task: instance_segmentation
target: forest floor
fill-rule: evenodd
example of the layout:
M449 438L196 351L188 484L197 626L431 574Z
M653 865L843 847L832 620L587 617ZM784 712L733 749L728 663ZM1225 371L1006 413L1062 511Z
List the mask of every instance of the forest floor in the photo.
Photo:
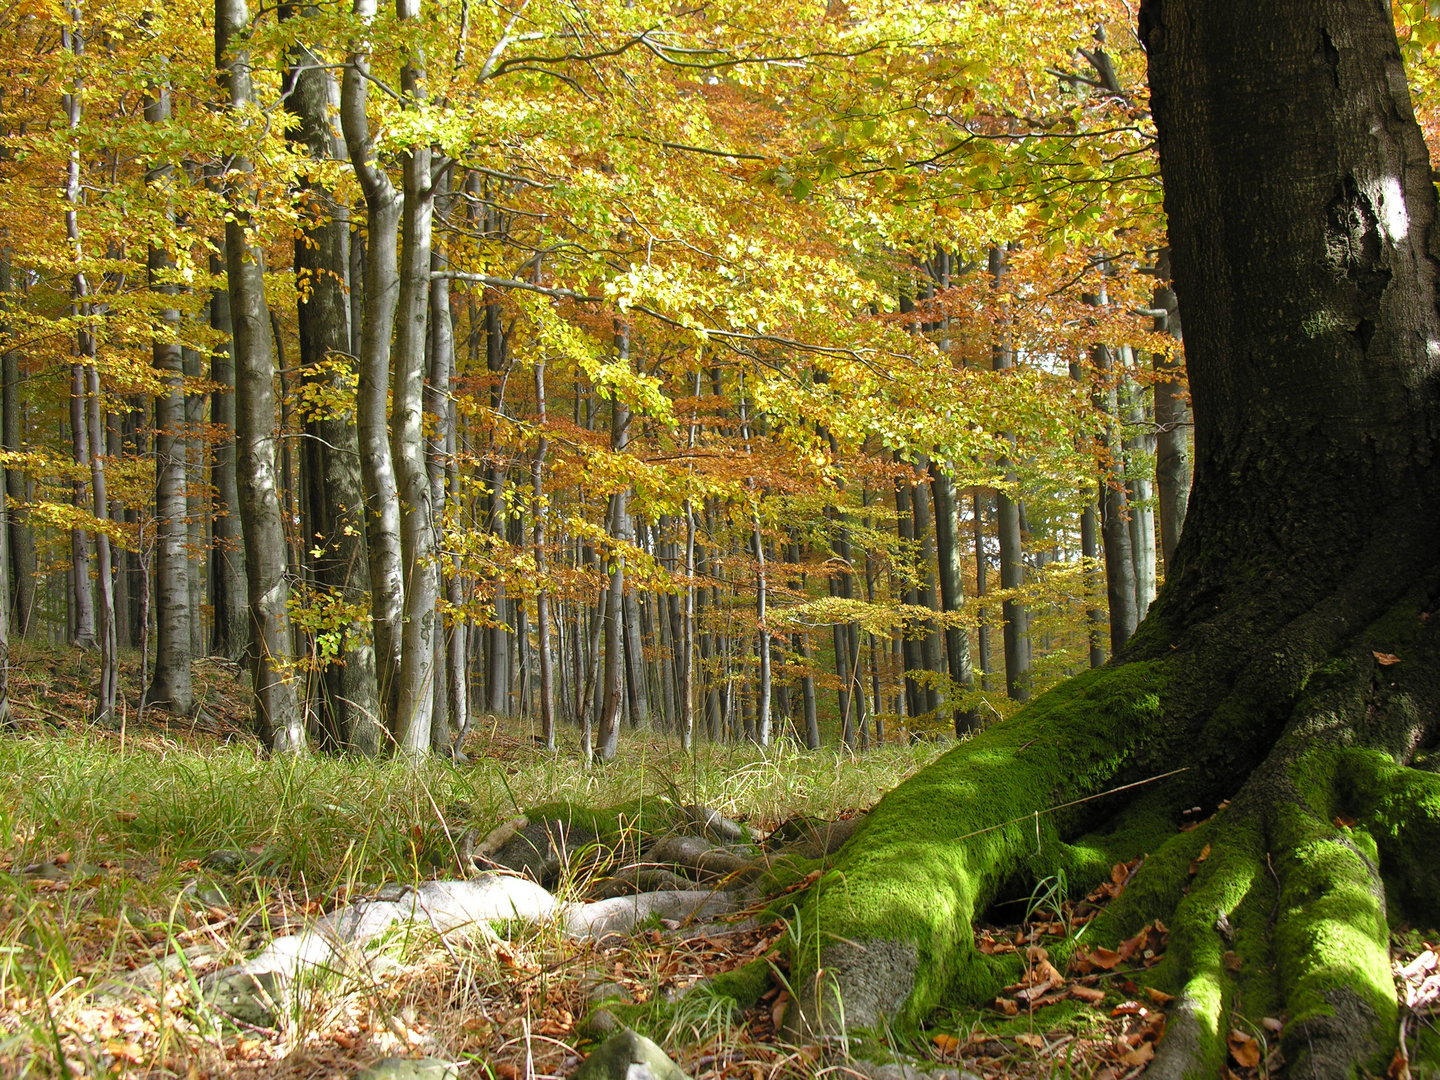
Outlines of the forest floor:
M598 977L627 1003L626 1019L661 1044L694 1080L871 1075L875 1047L793 1045L779 1031L789 999L780 950L785 922L717 924L692 937L660 926L605 945L565 938L552 926L513 927L506 936L442 934L409 926L380 938L364 974L317 978L270 1027L239 1026L196 1004L196 979L382 885L456 876L453 838L472 826L483 832L521 809L562 799L598 808L642 800L703 803L763 834L791 818L838 819L861 811L943 749L933 744L886 744L862 755L703 744L691 755L661 736L626 731L618 761L586 772L568 730L559 756L546 754L523 723L482 717L466 741L467 764L372 762L317 754L270 761L247 731L248 693L238 667L214 658L195 662L198 721L136 715L139 657L123 664L127 723L116 732L86 725L92 657L78 651L21 647L11 657L12 730L0 741L0 1076L117 1076L345 1078L383 1057L426 1055L461 1064L459 1076L504 1080L570 1076L592 1044L586 1024ZM981 1080L1040 1077L1130 1080L1142 1073L1165 1029L1165 996L1141 991L1128 977L1159 960L1167 934L1158 923L1113 952L1076 944L1085 927L1139 864L1115 867L1110 883L1075 905L1046 883L1002 925L976 928L981 950L1022 954L1025 976L987 1008L935 1017L933 1028L883 1047L931 1070L961 1070ZM1269 1022L1230 1032L1229 1080L1268 1077L1280 1065ZM744 1011L689 988L764 957L772 963L772 984ZM1395 938L1401 994L1436 975L1436 946L1406 929ZM575 871L554 890L563 898L584 893L586 871ZM241 852L248 870L238 876L216 853ZM1051 950L1072 958L1063 973L1050 963Z

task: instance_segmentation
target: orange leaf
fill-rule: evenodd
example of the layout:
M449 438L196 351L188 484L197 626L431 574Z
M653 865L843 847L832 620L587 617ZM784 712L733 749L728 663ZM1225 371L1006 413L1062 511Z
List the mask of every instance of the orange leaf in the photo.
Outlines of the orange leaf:
M1110 1014L1113 1016L1124 1016L1128 1015L1139 1016L1145 1016L1148 1010L1136 1001L1125 1001L1115 1007Z
M1155 1050L1153 1044L1148 1042L1142 1042L1139 1046L1123 1055L1121 1061L1131 1067L1145 1065L1155 1056Z
M1128 876L1128 869L1126 865L1122 863L1112 867L1111 876L1111 881L1118 886L1124 884Z
M1096 988L1081 986L1072 986L1070 992L1072 997L1093 1005L1101 1003L1105 996L1105 991Z
M1353 827L1355 823L1354 819L1343 815L1337 815L1333 820L1333 824L1338 828L1349 828Z
M1401 662L1399 657L1391 653L1385 653L1377 651L1372 651L1372 654L1378 663L1384 666L1391 666Z
M1242 1068L1252 1068L1257 1066L1261 1059L1261 1051L1258 1041L1254 1037L1236 1029L1232 1029L1227 1039L1227 1043L1232 1057Z
M932 1041L940 1053L945 1054L951 1053L958 1050L960 1046L960 1041L956 1036L945 1033L938 1033L932 1036Z
M1146 987L1145 992L1152 1002L1160 1006L1164 1006L1168 1004L1173 1000L1173 996L1157 989Z
M1004 998L995 999L994 1006L1003 1014L1009 1016L1017 1016L1019 1010L1018 1005L1015 1001Z

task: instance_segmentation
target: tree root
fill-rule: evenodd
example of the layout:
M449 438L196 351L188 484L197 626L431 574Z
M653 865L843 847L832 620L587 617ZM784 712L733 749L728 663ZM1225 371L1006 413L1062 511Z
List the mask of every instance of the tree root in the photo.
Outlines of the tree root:
M1231 1028L1266 1037L1262 1019L1283 1017L1282 1058L1293 1075L1329 1080L1385 1071L1399 1026L1389 949L1389 904L1425 921L1440 915L1440 775L1403 765L1431 738L1440 705L1440 669L1433 641L1414 632L1403 648L1407 668L1378 667L1396 646L1376 628L1424 624L1403 604L1341 657L1313 667L1258 761L1225 763L1226 740L1241 738L1248 681L1211 698L1217 743L1191 758L1212 775L1174 789L1225 791L1223 767L1233 768L1228 801L1200 828L1181 833L1173 789L1155 790L1116 808L1101 831L1077 836L1094 818L1046 809L1117 786L1141 768L1161 767L1154 745L1174 749L1174 734L1154 728L1162 698L1193 673L1164 664L1122 664L1066 683L1006 722L972 739L881 801L828 874L796 909L791 949L792 981L800 997L789 1026L795 1034L833 1034L842 1026L915 1026L940 1002L983 1004L995 994L1001 971L974 947L969 924L1005 888L1065 869L1072 888L1084 893L1098 870L1148 851L1151 855L1091 933L1117 943L1158 917L1170 925L1168 952L1143 980L1174 995L1165 1037L1147 1074L1157 1080L1217 1075L1225 1064Z

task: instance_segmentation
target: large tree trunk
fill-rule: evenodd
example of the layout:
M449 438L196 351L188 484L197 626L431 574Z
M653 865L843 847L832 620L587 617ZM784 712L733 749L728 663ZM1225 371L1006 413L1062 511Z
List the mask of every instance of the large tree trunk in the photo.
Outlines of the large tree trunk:
M1236 0L1149 0L1141 6L1141 39L1147 44L1177 293L1184 310L1195 425L1195 489L1168 581L1139 632L1110 664L1066 682L917 774L874 808L796 922L811 929L793 946L791 980L802 998L796 1026L836 1026L835 994L849 1024L915 1023L947 994L982 1000L1002 986L1003 970L975 950L969 924L1007 885L1028 893L1034 877L1060 869L1083 891L1122 859L1150 856L1087 945L1112 942L1159 916L1171 927L1166 959L1144 977L1177 996L1150 1080L1218 1074L1233 1010L1286 1016L1280 1041L1291 1075L1322 1080L1385 1071L1400 1027L1388 949L1387 902L1433 923L1440 776L1407 766L1435 742L1440 696L1440 625L1427 615L1440 588L1437 396L1437 205L1426 149L1411 110L1388 6L1319 0L1278 0L1262 16ZM1216 815L1194 831L1177 831L1183 809L1199 806Z
M397 265L401 199L383 167L373 159L373 141L367 117L370 70L369 40L356 40L342 79L341 120L350 159L365 198L367 219L363 290L364 317L360 345L356 421L367 516L367 555L370 563L372 624L379 691L384 725L393 727L399 673L404 594L400 536L400 507L389 436L390 350L400 286ZM376 15L376 0L354 0L354 13L366 26Z
M230 165L238 177L231 182L226 230L226 253L236 375L237 418L236 431L239 510L245 537L245 557L251 619L251 656L257 727L263 740L276 752L297 752L305 747L305 735L293 671L292 635L288 608L287 545L280 509L280 486L276 468L276 415L273 344L264 292L263 253L249 233L250 218L244 176L252 170L249 161L237 156ZM246 45L251 23L245 0L217 0L215 29L217 66L221 69L233 107L245 107L252 99L250 59Z
M1187 511L1191 482L1189 435L1190 417L1186 386L1177 376L1183 367L1181 317L1174 291L1170 284L1171 258L1167 247L1157 258L1156 273L1160 283L1153 295L1154 331L1170 334L1176 341L1176 347L1168 351L1156 351L1152 356L1153 369L1163 377L1153 387L1155 412L1157 513L1164 572L1168 573L1173 562Z

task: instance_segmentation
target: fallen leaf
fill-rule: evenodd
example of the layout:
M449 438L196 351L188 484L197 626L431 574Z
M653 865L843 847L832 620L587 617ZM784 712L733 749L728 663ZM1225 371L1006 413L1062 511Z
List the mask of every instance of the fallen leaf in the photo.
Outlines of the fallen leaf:
M1086 955L1089 962L1093 967L1108 971L1117 966L1123 958L1119 952L1101 947L1097 947L1089 951Z
M776 999L771 1008L772 1025L777 1032L782 1030L786 1012L790 1003L790 996L787 991L782 991Z
M1391 1080L1410 1080L1410 1066L1408 1058L1403 1048L1397 1048L1385 1075Z
M1148 987L1144 990L1146 994L1155 1005L1164 1006L1170 1003L1174 996L1154 988Z
M1277 1034L1281 1032L1283 1025L1279 1019L1271 1017L1266 1017L1262 1019L1262 1026L1271 1032Z
M1148 1010L1136 1001L1130 1000L1121 1003L1112 1009L1111 1016L1124 1016L1128 1015L1137 1016L1145 1016Z
M1032 1033L1022 1033L1015 1036L1016 1043L1035 1049L1043 1049L1047 1045L1044 1039L1040 1035Z
M1400 663L1400 658L1393 654L1376 651L1372 651L1372 654L1378 663L1384 666L1391 666Z
M1337 828L1349 828L1353 827L1355 823L1354 819L1343 815L1337 815L1332 822Z
M1053 988L1056 984L1048 979L1033 986L1019 990L1016 994L1016 999L1025 1004L1033 1006L1036 1000Z
M1226 970L1233 972L1239 972L1242 968L1242 959L1234 952L1226 951L1223 957L1223 963Z
M1072 997L1093 1005L1102 1002L1106 993L1101 989L1076 985L1072 987L1070 991Z
M1019 1010L1018 1005L1015 1001L1004 998L997 998L994 1003L995 1007L1003 1014L1009 1016L1017 1016Z
M1153 1044L1149 1042L1142 1042L1139 1046L1121 1056L1121 1061L1127 1065L1132 1067L1145 1065L1155 1057L1155 1050Z
M1123 885L1128 877L1128 867L1124 863L1113 865L1111 873L1111 881L1117 885Z
M938 1033L932 1036L932 1041L940 1053L945 1054L953 1053L958 1050L961 1044L959 1039L953 1035L945 1033Z
M1232 1029L1227 1039L1227 1043L1232 1057L1242 1068L1252 1068L1258 1066L1262 1056L1259 1043L1254 1037L1237 1029Z
M1026 953L1027 960L1032 963L1048 960L1049 956L1048 950L1039 945L1032 945L1027 948Z

